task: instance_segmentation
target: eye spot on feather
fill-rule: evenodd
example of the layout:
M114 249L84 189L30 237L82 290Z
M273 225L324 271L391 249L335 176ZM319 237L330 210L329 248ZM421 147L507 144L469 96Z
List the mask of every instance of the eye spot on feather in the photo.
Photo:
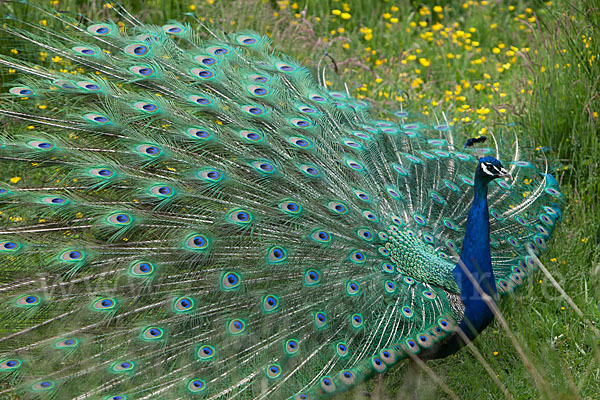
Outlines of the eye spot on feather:
M93 48L85 46L74 46L76 47L72 47L73 52L74 52L81 55L88 56L92 56L97 54L97 51Z
M372 241L374 237L373 233L370 230L363 228L358 230L357 229L356 233L359 238L368 241Z
M190 236L189 236L187 240L185 242L186 247L191 250L203 250L207 249L209 245L209 241L207 237L201 234L194 234Z
M298 215L302 210L302 208L300 204L294 201L291 200L287 200L280 203L279 206L280 209L287 214L294 215Z
M285 352L289 355L294 355L298 352L299 348L299 344L297 340L295 339L290 339L285 342L284 346Z
M318 168L316 166L310 165L299 165L300 170L306 174L308 176L316 178L320 176L320 172Z
M134 103L134 108L147 114L154 114L160 111L160 107L156 104L148 102L142 101Z
M435 244L435 237L432 235L428 233L423 233L423 241L428 244L432 244L431 245Z
M384 349L379 353L379 354L383 362L387 365L394 365L397 360L394 352L390 350Z
M314 313L314 324L316 329L320 329L324 328L327 324L327 318L325 312L321 311Z
M177 35L181 34L185 32L185 28L182 26L175 24L169 24L167 25L163 25L162 28L165 33Z
M96 311L110 311L115 309L117 304L115 300L111 298L102 298L100 299L95 301L92 305L92 309Z
M391 274L395 272L395 270L392 264L385 262L384 261L381 265L382 272L389 274Z
M285 261L287 258L287 253L285 249L279 246L275 246L271 248L270 248L267 253L267 262L270 263L279 263Z
M86 81L79 81L81 82L77 82L77 86L88 91L93 92L99 91L103 88L101 86L95 83Z
M227 272L222 275L221 284L221 288L225 290L230 290L237 289L239 288L241 283L241 279L239 275L237 273L233 272Z
M353 385L355 382L355 376L353 372L349 370L344 370L342 371L341 371L339 376L341 381L344 385L349 386Z
M385 281L384 282L384 288L386 293L389 294L394 294L396 291L396 285L393 281L387 280Z
M369 221L375 222L379 219L378 218L372 211L368 210L363 210L362 213L363 217Z
M343 144L352 149L360 149L362 148L361 144L356 142L356 141L349 139L343 139L342 142Z
M35 94L33 90L31 88L24 86L17 86L19 87L14 87L8 90L10 91L8 92L16 96L22 97L26 97L31 96Z
M87 31L93 35L102 36L110 35L112 32L112 27L106 24L93 24L87 28Z
M20 297L16 299L15 304L20 307L27 307L25 308L36 306L40 304L41 304L41 299L38 295L28 294L30 295L25 295Z
M227 328L227 332L232 335L237 335L243 333L245 330L245 323L243 320L239 319L233 319L228 323Z
M363 318L361 314L357 313L350 316L350 320L351 326L355 329L359 329L363 327L364 322Z
M216 170L211 168L207 168L200 170L197 174L198 177L207 182L212 183L216 183L222 180L223 178L223 174Z
M263 298L262 303L262 308L265 313L269 313L277 311L279 307L280 303L279 299L277 296L273 295L268 295Z
M115 363L111 366L110 371L114 373L119 373L132 372L135 366L134 362L128 361L121 361Z
M157 326L151 326L143 329L141 333L141 338L146 341L155 341L163 339L164 335L164 330L161 328Z
M240 225L245 225L249 224L253 221L253 217L252 216L248 211L240 209L237 209L230 212L227 218L229 222L231 222Z
M59 258L61 261L70 262L77 262L82 261L85 257L84 253L78 250L68 250L60 254Z
M412 309L411 308L407 306L403 306L402 310L401 310L404 316L408 319L410 319L414 317L414 313Z
M46 151L54 149L54 144L50 142L38 140L34 140L27 143L30 147L41 150Z
M365 202L370 202L371 199L369 194L368 193L361 190L354 190L354 194L355 194L357 198Z
M374 370L378 373L380 373L384 372L387 368L385 364L381 359L379 356L373 356L371 359L371 365Z
M236 42L241 45L246 46L254 46L258 44L259 42L259 38L257 37L252 36L248 35L238 35L236 38Z
M326 377L321 378L320 385L323 390L327 393L332 393L336 390L334 382L332 381L330 377L324 376Z
M316 230L311 233L310 238L311 239L316 242L322 244L326 244L330 242L331 240L331 234L323 230Z
M55 386L55 385L54 381L48 380L43 380L33 384L31 387L34 392L40 392L52 390Z
M327 207L334 213L338 215L344 215L348 213L348 209L346 205L340 202L335 201L331 201L327 203Z
M328 102L327 101L327 99L321 95L319 94L309 94L308 98L313 101L320 103Z
M263 107L256 105L244 105L246 106L242 106L242 110L251 115L252 116L260 116L266 113L266 109Z
M133 277L144 277L152 275L155 269L155 268L152 263L151 263L144 261L137 261L132 264L130 268L130 272Z
M3 241L1 242L0 243L0 251L3 252L13 252L17 251L20 247L19 243L12 241Z
M224 46L214 46L207 48L207 52L210 54L217 56L223 56L228 54L232 51L230 49Z
M318 270L314 269L310 269L305 272L304 277L304 285L307 286L313 286L318 285L321 281L321 274Z
M212 71L207 69L201 68L193 68L190 70L190 74L194 77L198 78L202 80L209 80L215 77L215 73ZM199 100L196 100L197 103L202 104L197 101Z
M22 363L22 361L17 359L9 359L2 361L0 364L0 371L8 371L17 369L21 367Z
M115 175L114 171L107 168L94 168L88 171L90 175L97 177L104 178L111 178Z
M83 115L83 118L87 120L95 123L99 125L105 125L111 123L110 119L106 116L94 113L88 113Z
M254 85L248 85L246 89L250 94L258 97L262 97L266 96L271 93L270 92L266 87Z
M206 385L205 381L201 379L193 379L188 382L186 386L189 392L193 394L195 394L200 393L205 391L207 386Z
M208 140L212 138L212 133L208 130L202 127L190 127L186 129L186 134L195 139L197 139Z
M203 361L207 361L211 359L215 356L215 348L209 345L202 345L198 347L196 354L199 359Z
M297 67L292 65L288 63L281 62L277 62L275 65L276 68L280 71L285 73L289 73L293 72L297 70Z
M329 92L329 94L332 98L340 100L347 100L347 96L344 94L340 92Z
M213 102L210 98L203 96L195 95L191 95L193 96L189 96L189 101L194 104L205 107L213 104Z
M290 120L289 118L289 123L293 126L299 128L304 129L312 127L312 122L306 119L300 118L291 118Z
M311 147L311 143L308 139L301 137L292 137L288 138L289 142L297 147L302 149L306 149Z
M266 374L269 379L274 379L278 378L281 374L282 372L281 367L277 364L272 364L266 367Z
M352 169L356 171L363 171L365 168L363 164L355 160L349 159L346 160L346 165Z
M133 220L131 216L129 214L123 213L115 213L108 216L107 215L106 222L114 226L126 226L131 224Z
M148 45L139 43L141 44L131 44L124 48L124 52L128 55L135 57L144 57L148 55L150 51L150 47Z
M139 145L136 149L139 153L145 156L152 157L159 157L162 153L162 149L156 145L142 144L143 145Z
M349 260L357 264L364 264L367 258L365 254L361 251L357 250L351 252L349 256Z
M447 218L444 218L443 221L444 226L451 230L458 231L458 228L455 222Z
M175 298L173 305L173 311L177 313L187 312L192 310L193 309L195 304L193 299L189 297L181 297L176 299Z
M242 130L238 132L240 136L247 141L252 143L256 142L260 142L263 138L263 137L259 132L247 130Z
M169 198L173 196L174 194L174 190L172 187L165 185L156 185L149 188L148 192L149 194L155 197L164 198Z
M217 59L213 58L214 57L199 55L201 56L198 56L194 57L194 60L200 64L207 66L211 66L216 64L218 63Z
M346 285L346 294L350 296L354 296L359 294L360 292L360 285L358 282L354 281L349 281Z

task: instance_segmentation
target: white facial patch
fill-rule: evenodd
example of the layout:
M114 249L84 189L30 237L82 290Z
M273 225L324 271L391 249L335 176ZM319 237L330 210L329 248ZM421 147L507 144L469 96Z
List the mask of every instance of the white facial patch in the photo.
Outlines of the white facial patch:
M494 176L498 174L497 168L492 164L483 162L481 165L481 169L482 167L483 172L490 176Z

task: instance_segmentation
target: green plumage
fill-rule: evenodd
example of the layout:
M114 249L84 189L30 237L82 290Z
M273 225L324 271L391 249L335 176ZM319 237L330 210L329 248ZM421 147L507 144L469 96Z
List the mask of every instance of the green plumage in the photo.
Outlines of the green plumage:
M463 308L452 272L462 240L478 153L458 152L449 126L400 112L372 116L368 104L320 87L305 67L271 49L269 40L250 31L215 36L172 21L161 27L143 25L134 20L122 30L110 22L89 23L86 28L67 18L68 36L22 31L16 21L1 28L2 35L26 46L35 45L65 62L62 72L52 65L33 66L29 60L0 56L2 65L19 70L21 79L2 93L0 112L6 129L0 137L0 162L20 171L21 182L0 186L0 264L11 275L2 279L1 296L0 378L8 382L0 393L20 396L166 398L202 393L209 398L288 398L302 393L313 399L341 392L408 357L444 342L462 317ZM521 284L533 265L525 247L543 251L558 215L555 205L562 196L552 182L529 164L515 162L532 156L515 152L510 166L514 181L492 183L490 189L492 260L499 291L508 292ZM65 18L48 12L48 18Z

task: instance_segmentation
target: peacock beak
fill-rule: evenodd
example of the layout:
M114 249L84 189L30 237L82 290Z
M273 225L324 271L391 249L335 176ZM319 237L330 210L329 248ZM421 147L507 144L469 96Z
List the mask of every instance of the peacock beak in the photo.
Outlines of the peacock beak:
M502 167L500 170L500 172L499 176L505 178L512 179L512 176L509 171Z

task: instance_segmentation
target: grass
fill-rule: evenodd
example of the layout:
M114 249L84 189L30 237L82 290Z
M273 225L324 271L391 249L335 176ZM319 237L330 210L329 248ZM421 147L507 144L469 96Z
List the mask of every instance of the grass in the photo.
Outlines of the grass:
M522 141L545 152L568 200L561 224L543 261L588 319L600 324L599 294L600 256L600 179L596 178L600 168L600 90L600 46L598 39L600 12L594 0L522 1L448 1L439 5L433 1L389 1L355 0L339 1L197 0L184 2L151 0L140 10L137 2L124 1L125 7L148 23L161 23L170 19L205 22L229 31L249 28L270 36L279 49L311 66L326 66L327 83L339 89L345 84L353 95L378 102L382 107L415 109L434 118L450 114L457 132L466 136L495 132L505 124L517 124ZM530 368L519 355L513 343L497 321L480 336L475 345L500 381L516 399L545 398L596 398L600 392L600 366L599 339L571 309L540 272L515 294L502 300L500 308L530 363ZM505 396L470 351L462 351L448 359L428 363L429 368L461 399L493 399ZM413 390L402 385L408 369L406 363L379 380L362 385L346 397L406 398ZM42 4L82 14L91 19L101 19L111 14L102 2L67 0ZM449 395L425 377L416 387L420 398L443 398ZM10 71L2 77L10 81Z

